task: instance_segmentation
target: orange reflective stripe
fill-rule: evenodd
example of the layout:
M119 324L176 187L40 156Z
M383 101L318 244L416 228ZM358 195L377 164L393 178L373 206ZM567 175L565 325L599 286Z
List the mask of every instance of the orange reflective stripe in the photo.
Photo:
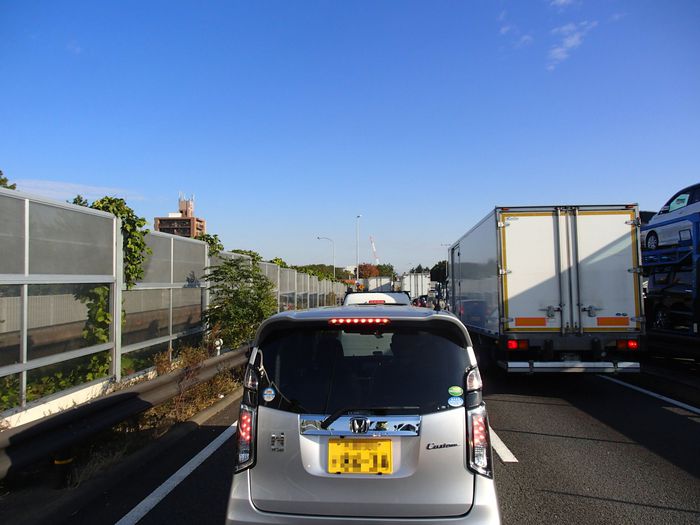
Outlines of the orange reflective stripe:
M515 325L518 326L543 327L547 326L546 325L546 318L542 317L515 317Z
M618 317L597 317L596 320L598 326L628 326L630 322L629 317L623 316Z

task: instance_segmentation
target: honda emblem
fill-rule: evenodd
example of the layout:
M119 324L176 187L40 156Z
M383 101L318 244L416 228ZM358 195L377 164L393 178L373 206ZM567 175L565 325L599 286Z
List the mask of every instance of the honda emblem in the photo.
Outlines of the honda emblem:
M369 428L369 420L365 417L354 417L350 419L350 428L353 433L359 434L363 434L368 432Z

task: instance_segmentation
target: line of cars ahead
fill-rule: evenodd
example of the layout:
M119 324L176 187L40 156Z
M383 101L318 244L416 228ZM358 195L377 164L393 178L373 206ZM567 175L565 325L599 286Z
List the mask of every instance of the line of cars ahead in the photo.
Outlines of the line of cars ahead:
M236 465L227 514L228 523L298 524L321 520L326 523L404 523L420 519L423 524L453 523L498 524L500 520L493 475L493 464L487 411L482 399L482 385L470 336L461 321L448 312L412 307L407 293L348 293L342 307L281 313L265 321L259 328L246 370L237 433ZM686 240L684 235L692 236L689 215L700 212L700 184L676 193L643 230L643 246L650 251Z
M407 293L349 293L342 307L283 312L270 318L259 327L245 373L236 441L236 465L227 513L227 523L259 524L346 523L350 522L394 524L419 521L423 524L499 524L500 520L493 475L493 463L487 411L482 399L482 383L469 334L463 324L451 313L412 307Z

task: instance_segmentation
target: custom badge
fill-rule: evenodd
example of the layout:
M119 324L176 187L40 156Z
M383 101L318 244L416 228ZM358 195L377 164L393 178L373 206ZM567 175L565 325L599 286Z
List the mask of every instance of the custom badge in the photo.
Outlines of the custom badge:
M274 400L276 396L276 392L273 388L267 387L263 392L262 396L265 402L270 402Z
M464 402L464 401L462 397L453 396L448 399L448 404L453 407L458 407L463 406Z
M448 390L449 395L454 397L457 396L461 396L463 393L463 389L459 386L450 386Z

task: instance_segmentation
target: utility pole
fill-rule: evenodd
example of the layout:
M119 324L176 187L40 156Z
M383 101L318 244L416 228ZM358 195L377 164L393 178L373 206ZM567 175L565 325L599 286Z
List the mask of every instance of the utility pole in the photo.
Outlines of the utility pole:
M356 218L356 283L359 282L359 226L361 215L357 215Z

